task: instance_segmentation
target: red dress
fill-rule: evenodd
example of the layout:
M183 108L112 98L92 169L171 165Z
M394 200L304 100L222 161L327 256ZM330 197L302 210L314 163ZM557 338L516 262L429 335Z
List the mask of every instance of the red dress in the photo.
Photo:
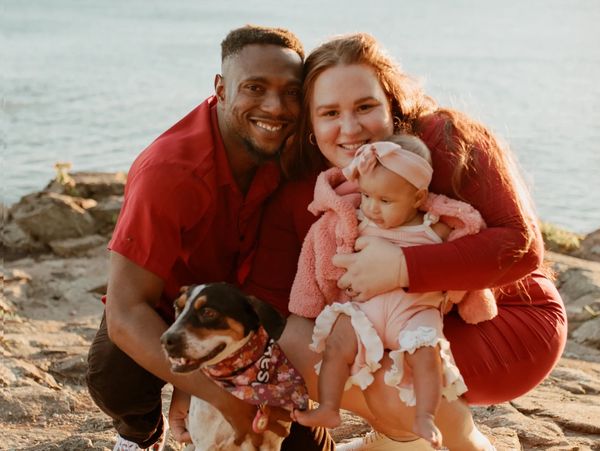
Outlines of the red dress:
M500 182L500 176L493 163L480 152L476 154L479 176L467 176L462 187L462 199L480 212L488 228L476 234L441 244L404 248L410 282L409 293L449 290L472 290L502 286L502 292L496 293L499 314L492 320L473 325L465 323L454 310L444 317L444 332L451 345L452 353L469 389L464 398L471 404L494 404L513 399L532 389L548 375L562 354L567 336L567 318L561 298L553 283L539 269L543 256L543 241L536 224L534 240L525 256L515 257L515 250L523 248L525 237L518 206ZM246 290L286 312L290 292L303 239L316 218L305 209L313 196L316 175L300 181L288 182L280 188L265 210L255 260L245 286ZM442 132L447 120L438 114L420 119L420 136L431 151L434 171L430 191L456 198L450 182L455 160L451 150L446 147ZM524 287L519 290L515 284L520 279Z

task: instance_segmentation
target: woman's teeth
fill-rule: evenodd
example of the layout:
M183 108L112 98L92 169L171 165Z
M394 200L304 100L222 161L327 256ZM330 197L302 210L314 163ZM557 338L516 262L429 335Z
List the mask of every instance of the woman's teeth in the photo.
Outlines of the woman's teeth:
M346 150L354 151L361 147L362 145L366 144L366 140L365 142L350 144L340 144L340 147L344 148Z

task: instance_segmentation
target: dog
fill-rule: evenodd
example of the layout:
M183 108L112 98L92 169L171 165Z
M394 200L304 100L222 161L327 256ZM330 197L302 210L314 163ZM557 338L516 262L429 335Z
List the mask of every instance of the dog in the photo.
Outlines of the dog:
M275 341L279 338L285 325L285 319L273 307L254 297L246 295L235 287L225 283L208 284L182 287L180 295L174 302L176 320L161 337L161 343L170 361L172 372L189 372L199 369L219 385L237 397L260 407L253 425L255 432L264 432L263 443L259 449L265 451L279 450L283 438L266 429L268 421L266 406L279 406L291 411L296 408L303 410L307 407L308 397L304 379L287 359ZM234 445L234 430L218 410L208 403L196 397L191 398L187 427L196 450L255 450L248 437L241 446ZM287 423L288 432L292 423Z

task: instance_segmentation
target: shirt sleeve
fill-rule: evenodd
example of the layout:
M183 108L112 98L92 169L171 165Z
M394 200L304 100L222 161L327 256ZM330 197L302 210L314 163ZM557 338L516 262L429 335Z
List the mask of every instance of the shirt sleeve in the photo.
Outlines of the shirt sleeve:
M182 255L182 234L193 226L206 212L211 200L208 190L201 179L192 175L189 169L163 163L159 166L155 165L145 167L129 176L127 183L124 202L108 249L120 254L164 280L168 279L176 259Z
M477 173L470 172L464 179L461 192L462 199L478 210L487 224L487 228L476 234L440 244L404 248L410 283L409 292L421 292L443 290L470 290L501 286L515 282L530 273L540 265L543 255L543 243L533 212L521 210L517 201L501 178L497 165L486 153L475 150ZM432 192L457 198L450 183L456 160L438 133L436 139L427 133L422 137L432 152L434 172L431 188ZM534 230L533 242L527 247L526 222L531 221ZM528 248L525 254L519 251Z
M307 211L307 207L312 199L314 183L314 179L298 182L289 182L283 185L273 196L266 206L264 212L259 235L259 239L252 266L249 275L244 284L244 291L257 297L269 303L285 314L289 314L288 305L291 288L296 274L298 261L303 241L311 225L317 218Z

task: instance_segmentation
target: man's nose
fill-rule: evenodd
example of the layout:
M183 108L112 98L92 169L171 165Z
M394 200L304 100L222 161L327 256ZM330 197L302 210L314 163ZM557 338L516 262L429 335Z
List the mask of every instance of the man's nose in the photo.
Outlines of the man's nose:
M281 113L284 109L284 102L281 94L277 92L271 91L265 94L261 107L263 110L268 112L272 114L277 114Z

